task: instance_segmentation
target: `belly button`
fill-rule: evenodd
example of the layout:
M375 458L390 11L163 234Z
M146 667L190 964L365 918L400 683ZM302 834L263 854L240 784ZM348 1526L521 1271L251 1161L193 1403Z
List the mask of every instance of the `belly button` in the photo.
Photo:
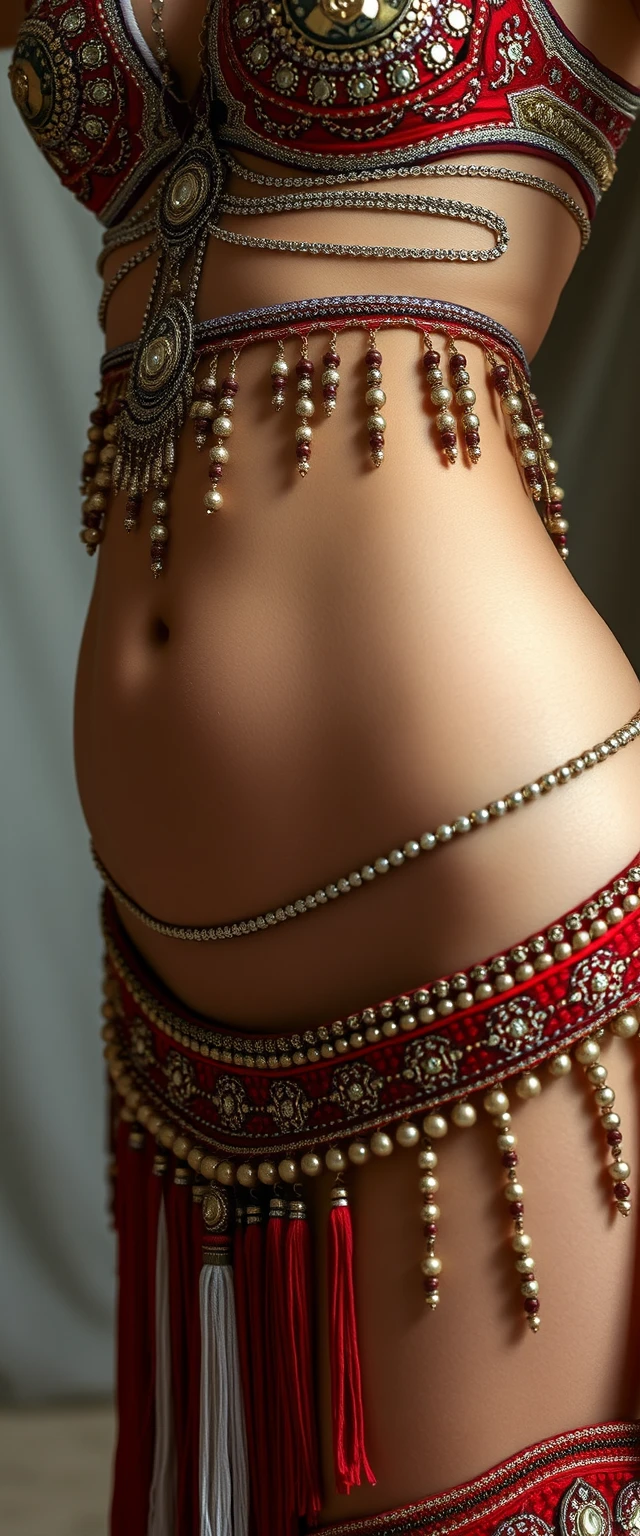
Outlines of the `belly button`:
M157 617L152 620L151 629L151 634L153 641L160 645L166 643L170 636L169 627L162 617Z

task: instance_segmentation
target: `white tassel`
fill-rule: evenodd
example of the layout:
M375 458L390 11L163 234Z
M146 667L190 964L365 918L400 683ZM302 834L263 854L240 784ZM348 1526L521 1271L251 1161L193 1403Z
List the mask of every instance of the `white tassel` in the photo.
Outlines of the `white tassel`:
M200 1302L202 1347L200 1441L200 1536L248 1536L249 1495L245 1421L241 1387L232 1271L229 1265L204 1260L200 1278Z
M154 1459L150 1494L147 1536L172 1536L175 1530L176 1468L173 1422L168 1245L168 1235L164 1201L162 1199L159 1212L156 1255L155 1317L155 1432Z

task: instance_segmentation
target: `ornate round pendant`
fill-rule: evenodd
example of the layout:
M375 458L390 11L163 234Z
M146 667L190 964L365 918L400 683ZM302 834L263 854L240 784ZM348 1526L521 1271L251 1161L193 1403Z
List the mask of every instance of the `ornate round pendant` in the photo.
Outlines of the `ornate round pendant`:
M617 1521L623 1531L631 1536L635 1533L640 1533L640 1482L633 1481L620 1491L616 1503L615 1513Z
M42 147L54 146L63 141L71 132L78 104L78 90L72 62L61 42L49 25L29 19L22 27L9 74L14 100L37 143Z
M126 403L127 413L133 423L152 432L158 430L164 418L171 414L189 379L193 361L193 328L190 313L182 300L173 297L143 333L133 359Z
M328 50L357 47L361 43L371 42L396 29L410 11L416 11L411 0L283 0L283 16L291 27L309 41Z
M212 142L191 143L175 162L164 186L159 215L161 233L164 243L171 247L180 247L193 244L206 221L214 215L223 186L223 171L222 164Z

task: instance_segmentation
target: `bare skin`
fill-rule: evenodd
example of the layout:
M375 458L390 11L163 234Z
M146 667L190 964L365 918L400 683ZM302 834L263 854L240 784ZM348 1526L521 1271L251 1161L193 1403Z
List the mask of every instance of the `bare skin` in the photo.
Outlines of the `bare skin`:
M594 743L629 717L640 703L640 683L611 633L562 566L521 486L476 348L465 345L482 421L483 458L475 469L442 467L432 447L415 337L395 330L382 338L389 431L384 467L371 473L361 446L362 337L340 339L343 381L335 419L318 424L311 475L300 485L293 465L291 413L272 419L266 381L274 349L255 346L243 357L224 512L212 522L202 511L204 465L186 434L181 446L173 499L171 559L162 581L151 582L147 535L125 536L120 501L111 512L79 662L76 721L77 773L87 821L103 859L136 900L171 922L226 922L296 898L415 835L508 790ZM415 1159L404 1152L354 1178L362 1349L370 1446L379 1483L342 1501L330 1492L325 1382L322 1420L327 1459L325 1518L391 1508L467 1478L533 1440L588 1422L639 1413L640 1384L629 1371L637 1246L636 1218L610 1225L593 1116L580 1082L551 1084L539 1103L518 1113L527 1208L545 1303L543 1330L534 1341L519 1325L491 1130L452 1134L441 1158L443 1302L434 1319L421 1310ZM241 1027L304 1027L469 964L532 933L615 875L640 847L640 743L534 808L267 936L206 948L161 939L123 914L135 942L168 985L191 1006ZM480 199L506 215L512 235L508 255L493 267L468 269L307 260L210 246L198 304L202 316L312 294L404 291L456 299L501 319L535 353L578 254L578 232L564 209L539 193L487 184ZM559 0L561 17L610 68L640 83L640 29L629 0ZM165 0L169 50L186 95L195 89L202 0ZM259 232L365 240L374 216L304 215L259 225ZM632 1167L640 1153L634 1056L617 1040L607 1047ZM107 344L135 338L149 287L146 265L124 282L109 307ZM440 238L438 226L384 216L381 239ZM497 163L525 166L579 195L567 174L540 161L499 155ZM147 0L133 0L142 28L150 36Z

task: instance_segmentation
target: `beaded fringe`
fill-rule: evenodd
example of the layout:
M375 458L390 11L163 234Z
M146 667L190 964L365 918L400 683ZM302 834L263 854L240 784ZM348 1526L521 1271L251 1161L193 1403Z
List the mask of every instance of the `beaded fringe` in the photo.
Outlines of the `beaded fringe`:
M233 349L225 376L218 382L222 344L208 359L205 373L192 384L192 391L166 441L154 441L150 460L122 468L118 419L127 394L127 372L106 381L90 420L89 443L82 470L83 524L80 537L92 555L104 537L110 493L122 485L128 492L124 525L131 533L137 529L144 497L151 482L154 487L150 533L152 574L157 577L164 570L169 539L169 496L175 464L176 432L188 410L198 450L209 446L209 487L204 496L206 514L218 513L225 504L220 484L229 463L229 441L233 433L241 347ZM563 560L568 559L567 524L563 509L564 493L556 480L558 465L551 456L552 440L545 428L543 413L520 364L512 356L498 354L494 345L483 344L490 383L499 396L524 484ZM434 437L445 462L454 465L462 445L467 462L474 466L481 456L480 423L466 358L458 346L462 335L445 332L449 383L445 379L441 353L434 349L431 335L422 329L428 410L435 409ZM295 339L301 348L296 367L294 454L299 475L306 478L312 464L315 365L309 354L309 336L291 328L277 340L277 354L271 365L269 379L273 409L280 412L286 407L291 367L285 356L285 341ZM372 466L377 469L384 460L387 420L383 412L387 399L382 376L383 357L377 342L377 331L362 324L369 334L365 354L364 423ZM335 414L340 378L337 330L332 329L322 358L321 391L326 418Z
M134 1149L141 1156L148 1138L158 1146L150 1175L164 1179L169 1151L177 1160L181 1183L193 1179L194 1212L202 1211L203 1267L200 1282L202 1358L200 1430L201 1462L200 1494L201 1536L219 1531L219 1515L232 1501L235 1536L247 1531L247 1465L251 1492L251 1528L265 1536L275 1509L283 1532L294 1532L299 1515L314 1519L321 1501L311 1363L313 1306L309 1249L300 1222L307 1223L301 1183L328 1171L335 1181L329 1219L328 1272L335 1476L341 1491L373 1475L366 1456L352 1270L352 1230L345 1181L347 1172L374 1157L388 1157L396 1146L417 1151L420 1209L425 1245L421 1268L426 1308L432 1313L439 1303L443 1263L435 1248L440 1218L437 1144L454 1128L471 1128L479 1116L468 1096L454 1101L447 1116L441 1109L425 1115L420 1125L407 1117L349 1143L257 1163L237 1162L208 1153L143 1101L117 1040L118 978L106 974L103 1035L110 1074L121 1101L121 1130L127 1134L129 1163ZM496 1131L518 1290L526 1324L535 1334L541 1325L540 1303L532 1240L525 1229L524 1194L509 1095L502 1080L482 1093L481 1104ZM630 1168L624 1157L620 1119L600 1049L606 1030L600 1027L545 1062L551 1080L568 1075L575 1060L585 1075L605 1136L614 1209L624 1217L631 1211ZM632 1041L639 1033L639 1010L626 1008L609 1021L612 1035ZM543 1086L538 1074L526 1070L513 1080L517 1099L538 1098ZM158 1292L155 1337L168 1332ZM119 1135L119 1176L132 1177ZM156 1401L166 1402L166 1387L156 1365ZM161 1253L147 1269L160 1277ZM121 1188L115 1208L124 1210L125 1187ZM158 1240L163 1243L162 1205Z

